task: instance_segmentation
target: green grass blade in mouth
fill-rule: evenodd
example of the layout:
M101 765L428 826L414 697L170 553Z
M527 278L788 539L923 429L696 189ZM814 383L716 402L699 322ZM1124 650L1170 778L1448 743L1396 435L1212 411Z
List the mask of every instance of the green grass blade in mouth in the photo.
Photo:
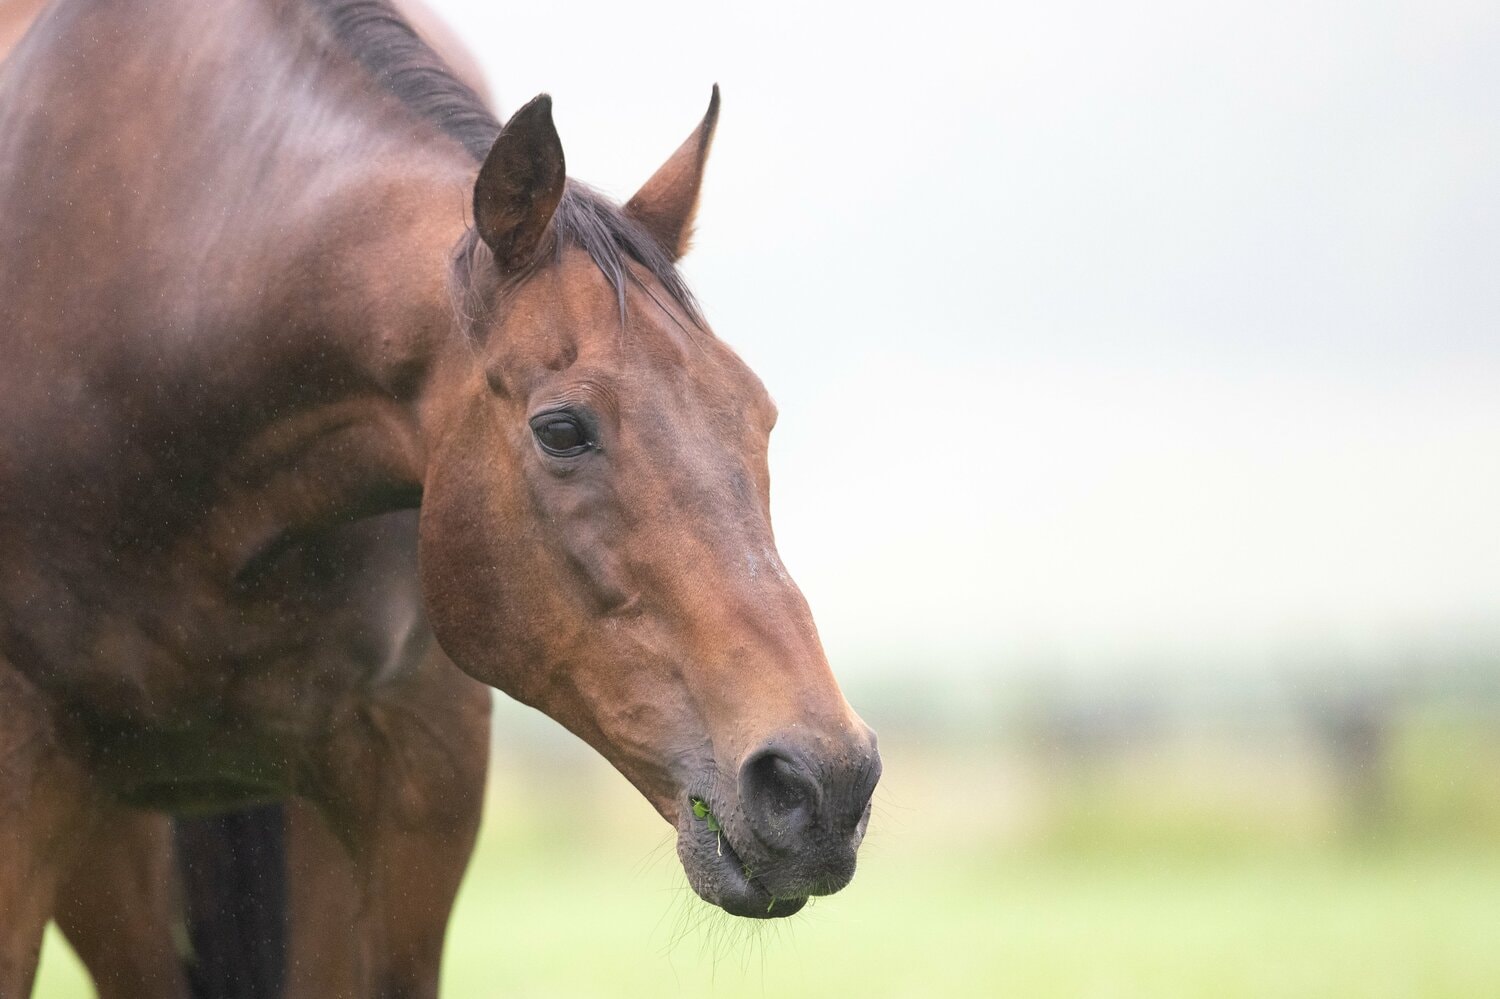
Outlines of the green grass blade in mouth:
M721 826L708 807L705 801L699 798L692 798L691 802L693 814L698 820L706 820L709 831L717 833L721 831Z

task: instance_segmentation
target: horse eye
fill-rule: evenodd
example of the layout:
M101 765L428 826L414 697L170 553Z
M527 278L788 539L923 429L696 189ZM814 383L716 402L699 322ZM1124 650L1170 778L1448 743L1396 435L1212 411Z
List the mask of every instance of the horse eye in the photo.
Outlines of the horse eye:
M542 418L533 424L533 432L542 448L550 454L562 457L574 456L581 453L589 447L587 437L581 425L572 417L560 415L551 415Z

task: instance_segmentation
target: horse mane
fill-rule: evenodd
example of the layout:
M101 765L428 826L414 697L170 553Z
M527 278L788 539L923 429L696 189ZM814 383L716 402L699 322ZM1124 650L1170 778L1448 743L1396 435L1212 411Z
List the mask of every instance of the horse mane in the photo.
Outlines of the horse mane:
M503 127L476 93L460 80L388 0L308 0L330 29L337 43L385 89L410 111L462 145L480 165ZM619 207L594 190L570 179L551 223L557 253L570 244L586 252L616 292L623 317L627 280L649 292L629 265L632 261L653 277L695 325L702 325L700 309L664 247ZM494 269L483 267L490 252L471 226L455 250L456 301L463 301L462 318L473 318L470 309L480 306L471 292L473 276Z

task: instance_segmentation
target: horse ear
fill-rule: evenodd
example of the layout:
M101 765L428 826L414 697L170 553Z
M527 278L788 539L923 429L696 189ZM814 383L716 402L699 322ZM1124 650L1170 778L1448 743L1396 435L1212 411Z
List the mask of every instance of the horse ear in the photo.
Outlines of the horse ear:
M516 111L502 129L481 167L474 189L474 221L479 234L492 251L501 271L513 271L525 265L534 255L565 189L566 173L563 150L552 119L550 95L541 94Z
M696 130L627 203L625 211L655 237L674 260L686 253L690 241L705 165L717 122L720 100L719 88L715 83L707 113Z

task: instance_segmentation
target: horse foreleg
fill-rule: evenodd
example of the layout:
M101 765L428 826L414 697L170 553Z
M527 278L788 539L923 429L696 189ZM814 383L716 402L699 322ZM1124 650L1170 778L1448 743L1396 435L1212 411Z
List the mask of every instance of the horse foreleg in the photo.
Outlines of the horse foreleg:
M36 689L6 662L0 659L0 997L27 997L33 982L44 928L52 916L58 889L100 813L98 803L82 766L66 751L57 735L49 705Z
M82 844L77 861L58 893L55 919L94 979L99 999L177 999L188 995L188 986L176 945L185 933L177 903L170 818L164 814L119 807L103 815L93 834Z
M346 846L334 835L319 808L303 798L287 802L288 933L286 999L357 999L369 993L364 981L368 961L359 925L363 902L352 859Z
M289 815L289 998L337 996L421 999L436 998L443 941L452 905L477 833L488 753L489 692L433 652L416 675L350 707L325 746L305 796L316 808L294 806Z

